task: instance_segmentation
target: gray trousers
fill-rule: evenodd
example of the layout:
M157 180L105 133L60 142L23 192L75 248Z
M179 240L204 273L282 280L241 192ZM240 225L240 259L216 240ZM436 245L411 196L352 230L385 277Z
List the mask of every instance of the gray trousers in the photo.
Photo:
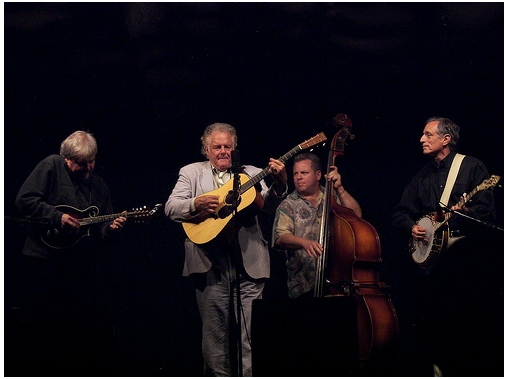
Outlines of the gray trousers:
M222 260L214 261L213 269L201 275L196 290L196 298L202 322L202 350L204 362L204 375L209 376L237 376L238 351L236 341L237 327L236 308L237 310L236 296L237 292L234 268L224 256ZM251 347L251 313L253 300L261 298L264 285L264 281L254 281L240 274L241 323L242 371L243 376L252 376Z

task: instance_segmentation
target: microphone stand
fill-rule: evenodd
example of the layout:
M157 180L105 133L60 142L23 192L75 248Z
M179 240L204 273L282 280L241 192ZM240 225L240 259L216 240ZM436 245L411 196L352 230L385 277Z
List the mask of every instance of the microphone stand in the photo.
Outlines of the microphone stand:
M237 214L238 202L240 194L240 173L242 170L240 163L240 156L238 150L232 150L232 164L231 171L233 175L232 207L232 211L235 225L235 235L233 241L234 265L235 269L236 291L236 309L237 329L236 336L237 340L238 358L237 364L238 368L238 378L243 376L242 352L241 309L242 309L240 287L240 273L238 267L241 261L241 253L238 234L240 225L239 224Z
M503 229L491 223L477 219L458 211L450 209L450 208L440 202L439 204L442 209L447 212L460 216L469 220L475 222L491 229L500 231L504 231Z

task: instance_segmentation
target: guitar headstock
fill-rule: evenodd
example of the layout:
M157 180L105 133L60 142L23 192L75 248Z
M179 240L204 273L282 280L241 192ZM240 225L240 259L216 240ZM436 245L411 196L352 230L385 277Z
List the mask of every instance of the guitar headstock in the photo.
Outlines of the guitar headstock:
M496 175L490 175L492 176L488 179L483 181L477 188L479 191L489 189L495 187L501 178L500 176Z
M326 140L327 138L323 132L321 132L300 144L301 149L307 149L320 143Z

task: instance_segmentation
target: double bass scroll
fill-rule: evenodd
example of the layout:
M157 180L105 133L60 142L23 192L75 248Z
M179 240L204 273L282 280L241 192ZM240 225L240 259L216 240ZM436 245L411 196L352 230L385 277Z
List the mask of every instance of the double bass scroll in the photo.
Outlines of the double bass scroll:
M316 279L314 297L331 296L353 296L357 301L357 314L359 357L361 367L365 367L370 359L393 346L399 335L399 330L396 312L385 284L380 281L379 270L382 263L380 239L376 230L370 223L357 216L354 211L339 204L336 200L332 182L326 180L324 203L323 207L319 241L323 248L323 254L316 260ZM347 115L340 113L332 121L339 130L332 139L327 165L327 175L331 166L336 166L336 158L343 155L346 140L355 136L351 134L352 122Z

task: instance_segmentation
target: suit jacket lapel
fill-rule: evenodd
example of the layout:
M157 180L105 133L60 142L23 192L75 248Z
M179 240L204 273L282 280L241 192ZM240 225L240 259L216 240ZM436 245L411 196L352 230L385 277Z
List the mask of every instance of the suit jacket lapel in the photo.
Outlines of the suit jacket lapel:
M202 170L200 174L200 182L202 194L209 192L215 189L214 186L214 179L212 171L210 162L208 161L202 166Z

